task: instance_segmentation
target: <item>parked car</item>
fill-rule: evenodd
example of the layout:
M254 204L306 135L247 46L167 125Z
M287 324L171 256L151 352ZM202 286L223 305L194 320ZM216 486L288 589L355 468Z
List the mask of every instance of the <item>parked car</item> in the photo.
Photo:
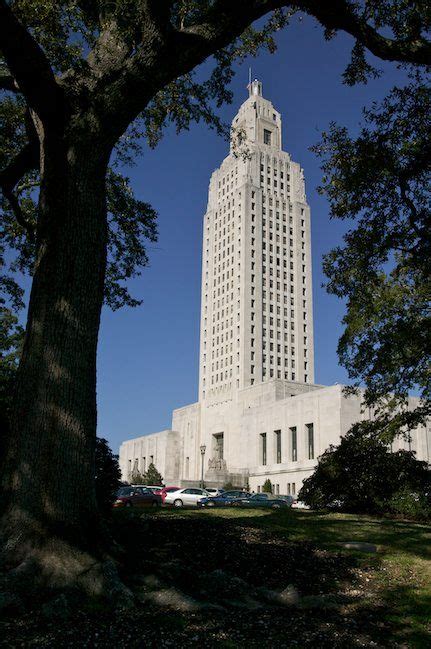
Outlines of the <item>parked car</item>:
M266 493L258 493L250 496L246 498L239 499L233 503L234 506L245 507L267 507L275 509L282 508L290 507L293 502L288 502L288 500L281 497Z
M212 496L218 496L225 492L225 490L221 488L215 488L205 487L205 490Z
M145 485L141 483L137 484L133 484L123 485L137 488L144 488L152 491L153 492L159 491L163 488L161 485L157 486L153 485Z
M203 498L199 503L199 506L204 507L217 507L230 506L238 501L240 499L247 498L251 495L249 493L238 490L236 491L227 491L217 496L212 496L207 498Z
M293 505L292 503L292 508L297 509L305 509L307 510L311 508L303 502L302 501L294 500Z
M157 507L161 506L162 502L161 496L154 494L151 490L146 487L139 486L137 487L129 486L131 487L123 487L118 490L115 502L113 503L114 508L129 507Z
M159 488L159 490L154 492L162 497L162 503L164 503L167 494L172 492L177 491L181 488L180 487L174 486L166 486L168 487Z
M165 499L165 505L172 505L175 507L180 508L184 506L196 506L202 498L210 496L207 491L199 488L183 488L166 494Z
M294 496L290 495L280 495L278 494L274 496L275 498L285 500L292 508L297 499Z
M154 493L157 493L164 487L161 485L140 485L150 490Z

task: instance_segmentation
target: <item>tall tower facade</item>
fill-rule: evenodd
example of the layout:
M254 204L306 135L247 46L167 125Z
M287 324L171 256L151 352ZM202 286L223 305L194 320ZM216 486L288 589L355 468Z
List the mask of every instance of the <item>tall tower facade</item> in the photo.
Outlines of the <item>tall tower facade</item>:
M305 383L314 383L314 373L310 212L306 199L303 169L282 150L282 116L262 94L262 83L256 80L249 84L249 97L242 105L232 123L232 137L230 153L211 177L203 233L199 401L218 402L231 399L236 390L276 379Z

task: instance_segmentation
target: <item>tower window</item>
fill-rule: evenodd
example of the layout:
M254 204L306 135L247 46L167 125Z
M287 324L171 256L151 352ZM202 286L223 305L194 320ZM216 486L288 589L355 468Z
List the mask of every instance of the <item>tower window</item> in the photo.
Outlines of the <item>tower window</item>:
M269 145L271 145L271 131L264 129L264 144Z

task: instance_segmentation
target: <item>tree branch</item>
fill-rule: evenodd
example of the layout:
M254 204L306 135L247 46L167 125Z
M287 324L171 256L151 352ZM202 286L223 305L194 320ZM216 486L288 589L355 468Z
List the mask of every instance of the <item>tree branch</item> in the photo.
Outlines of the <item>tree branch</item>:
M429 229L425 226L420 227L418 224L420 220L419 216L423 216L421 212L419 215L415 204L408 194L409 186L405 178L400 175L399 180L400 196L409 211L408 218L409 223L418 238L426 242L430 242Z
M419 35L409 39L392 39L382 36L373 26L369 24L364 16L358 13L353 3L348 0L332 0L326 3L319 0L296 0L289 2L282 0L255 0L251 3L240 0L234 3L229 0L217 0L209 9L205 18L200 24L185 28L183 32L206 38L211 37L211 33L215 30L220 30L225 22L239 19L239 24L250 24L270 11L284 7L301 10L314 17L327 29L342 30L350 34L360 42L370 51L381 59L407 62L427 65L431 64L431 42Z
M19 92L19 89L14 79L11 75L1 74L0 77L0 90L4 90L14 92Z
M21 178L27 173L39 167L39 143L36 138L32 138L12 160L7 167L0 172L0 187L3 194L10 204L17 221L27 232L31 242L35 241L35 234L33 226L27 222L22 212L18 198L14 192L14 188Z
M49 62L44 53L31 34L17 19L8 3L4 0L0 0L0 47L7 65L19 88L25 97L28 105L39 117L44 125L58 127L63 122L64 104L64 97L62 89L56 81Z
M319 0L297 0L293 2L281 0L215 0L196 24L179 29L174 28L167 17L154 9L154 0L149 0L146 4L151 24L142 26L142 42L137 52L126 60L117 76L109 79L103 91L110 101L115 94L121 98L121 105L111 102L110 107L115 113L122 132L130 121L143 109L152 96L168 83L189 72L208 57L226 46L241 35L250 24L273 10L287 8L301 10L314 17L327 29L342 30L350 34L374 54L382 59L431 64L431 43L423 38L399 40L384 37L371 25L350 0L332 0L326 3ZM154 65L155 60L163 60L163 66ZM157 33L156 48L154 37Z
M383 36L371 25L367 21L365 17L357 13L354 3L349 0L333 0L329 2L322 2L318 0L296 0L293 5L313 16L326 28L345 31L354 37L376 56L385 60L405 62L427 65L431 64L431 42L419 35L410 39L391 39Z
M0 173L0 187L4 192L13 190L16 185L25 174L35 169L39 168L39 142L35 139L26 144L21 150Z
M10 190L2 188L3 195L9 202L17 222L27 233L30 242L35 243L35 231L33 226L26 220L24 216L18 199L16 195Z

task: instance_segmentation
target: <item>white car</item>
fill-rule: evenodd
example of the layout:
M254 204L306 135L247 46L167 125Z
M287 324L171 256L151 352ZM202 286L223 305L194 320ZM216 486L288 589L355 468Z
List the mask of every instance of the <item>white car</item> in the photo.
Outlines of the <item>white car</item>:
M291 506L294 509L299 509L308 510L311 508L303 502L301 501L294 501Z
M209 494L206 490L198 488L185 488L172 492L166 494L164 505L172 505L175 507L180 508L184 506L196 506L201 499L209 496Z
M211 496L218 496L225 492L224 491L223 489L212 488L208 488L207 486L206 490L210 495Z

